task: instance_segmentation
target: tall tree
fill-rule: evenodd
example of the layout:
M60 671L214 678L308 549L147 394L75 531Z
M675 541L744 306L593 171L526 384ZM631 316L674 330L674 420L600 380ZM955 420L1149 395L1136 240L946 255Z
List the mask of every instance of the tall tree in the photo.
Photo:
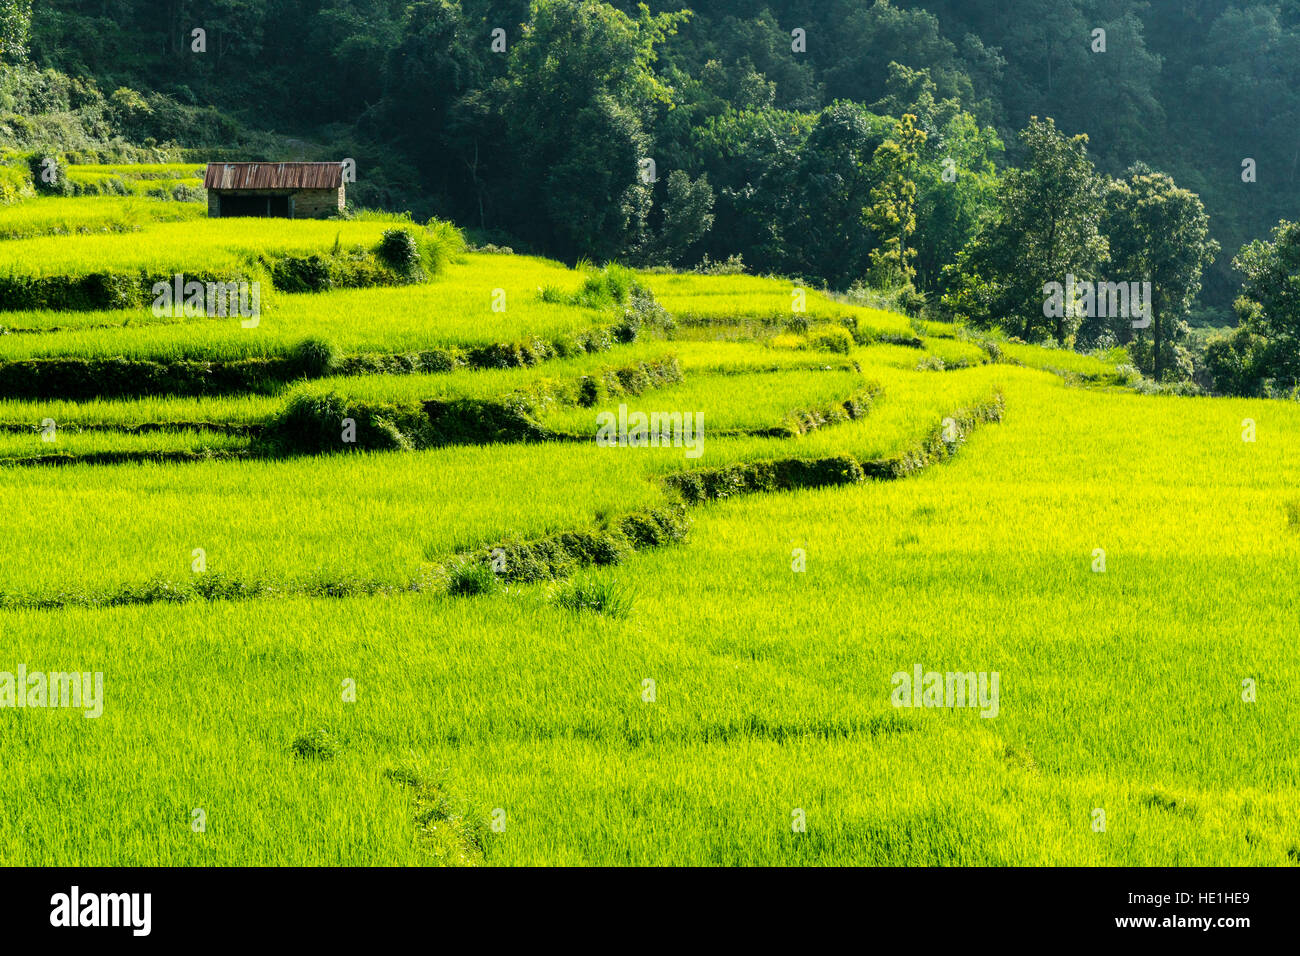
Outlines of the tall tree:
M1287 390L1300 384L1300 223L1283 220L1273 230L1268 240L1254 240L1241 249L1233 261L1233 266L1245 275L1238 310L1251 331L1260 334L1266 341L1265 373Z
M1066 136L1057 130L1053 120L1034 117L1018 137L1025 160L1021 168L1008 170L998 188L994 212L953 268L954 290L943 298L948 308L983 324L1003 324L1028 340L1050 335L1062 344L1071 344L1080 316L1069 308L1049 316L1043 287L1050 282L1066 284L1068 275L1086 281L1094 278L1107 253L1107 241L1100 231L1103 212L1104 180L1098 176L1086 152L1087 135Z
M870 194L870 203L863 211L864 222L876 233L878 242L870 255L871 266L870 281L878 288L894 289L911 286L916 273L913 264L916 250L909 249L907 243L916 226L916 172L926 133L916 127L916 117L908 112L900 118L889 137L876 149L872 162L876 183Z
M857 104L839 101L822 111L799 150L792 180L782 187L777 217L783 224L786 250L789 256L784 271L823 278L842 289L865 276L874 237L862 226L862 215L877 177L871 159L884 138L887 120L874 116Z
M510 70L503 82L503 107L514 169L512 223L530 238L566 258L609 259L641 243L651 200L651 183L657 176L648 128L655 103L671 103L671 92L654 74L655 49L690 13L653 14L642 4L636 20L600 0L534 0L523 34L510 53Z
M1158 382L1168 368L1176 334L1199 292L1203 270L1213 261L1220 245L1209 237L1209 219L1198 195L1176 186L1171 176L1141 168L1136 169L1127 181L1116 181L1109 190L1106 226L1111 260L1110 281L1151 282L1152 299L1149 331L1153 341L1152 375Z
M30 37L32 10L31 0L0 0L0 62L20 63L26 60L28 52L27 45Z

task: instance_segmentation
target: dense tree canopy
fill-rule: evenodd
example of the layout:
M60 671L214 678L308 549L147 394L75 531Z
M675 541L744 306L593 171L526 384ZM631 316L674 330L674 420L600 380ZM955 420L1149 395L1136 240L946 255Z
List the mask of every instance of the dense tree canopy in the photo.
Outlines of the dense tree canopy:
M219 154L358 159L353 201L454 218L477 237L566 258L613 258L683 266L740 255L747 266L847 288L862 281L909 287L1020 334L1082 345L1125 340L1154 375L1182 367L1183 324L1229 326L1252 311L1232 308L1242 279L1231 256L1300 206L1300 4L1293 0L998 0L709 0L262 0L44 0L0 0L0 84L0 147L74 149L118 141L200 148ZM1151 274L1157 306L1154 327L1140 336L1075 315L1044 317L1041 285L1068 271L1082 280L1104 269Z
M973 242L962 253L954 269L959 287L947 298L952 309L986 324L1004 323L1028 340L1050 336L1062 343L1071 342L1083 316L1068 306L1050 311L1045 304L1044 286L1048 283L1068 284L1069 279L1093 281L1107 257L1107 238L1100 232L1105 185L1088 158L1085 135L1067 137L1058 131L1052 121L1033 119L1020 136L1025 165L1008 171L997 190L993 212Z

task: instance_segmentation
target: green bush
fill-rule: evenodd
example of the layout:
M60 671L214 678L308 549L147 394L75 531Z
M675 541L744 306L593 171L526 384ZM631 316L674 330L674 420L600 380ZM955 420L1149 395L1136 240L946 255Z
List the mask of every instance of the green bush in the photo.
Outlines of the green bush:
M810 348L842 354L849 354L854 343L852 334L845 327L833 325L820 325L811 329L808 334L808 341Z
M911 317L920 317L924 312L927 302L926 295L910 287L899 291L897 297L898 306L905 314Z
M640 328L647 327L663 331L671 331L676 325L674 318L663 306L658 303L650 289L637 285L631 291L629 301L624 313L624 324L634 329L639 333Z
M1203 362L1214 391L1221 394L1244 397L1257 397L1263 394L1265 377L1267 373L1267 340L1243 325L1229 333L1211 338L1206 344Z
M304 339L294 347L291 354L291 361L298 365L305 377L322 377L334 370L339 363L339 354L335 346L327 340L315 337Z
M573 304L594 308L606 308L624 304L628 301L634 289L640 289L632 270L620 265L612 263L588 276L582 287L573 298Z
M395 273L408 281L413 281L421 276L421 259L420 250L413 235L405 228L386 229L380 242L375 249L376 254L381 262Z
M502 584L491 564L465 557L461 557L453 561L446 569L446 587L449 594L460 596L469 596L492 593L501 589Z
M316 454L337 451L364 450L407 450L415 446L407 429L418 429L423 416L418 405L406 409L357 405L335 392L321 392L308 389L296 392L281 410L266 423L258 440L258 449L273 454Z
M545 440L549 435L519 407L507 402L491 402L468 400L457 400L448 402L428 401L423 406L427 420L420 437L422 444L433 446L447 444L488 444L510 442Z
M68 179L66 161L60 156L38 152L31 154L28 161L31 181L36 192L46 195L71 195L73 187Z
M318 254L314 254L305 257L285 256L274 261L271 265L272 281L276 289L291 293L320 292L333 288L334 284L331 272L331 263L324 257Z
M426 275L431 277L444 269L446 265L460 257L466 249L466 245L463 233L450 222L434 219L430 219L425 225L423 233L417 237L422 266ZM510 249L499 250L508 253Z

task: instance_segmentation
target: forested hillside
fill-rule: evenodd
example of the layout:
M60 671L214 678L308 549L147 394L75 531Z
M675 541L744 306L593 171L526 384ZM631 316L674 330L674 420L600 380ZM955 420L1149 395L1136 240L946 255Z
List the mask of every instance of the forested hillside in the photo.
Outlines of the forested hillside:
M3 0L3 58L11 64L0 90L0 146L69 149L113 142L190 148L184 157L355 158L359 167L353 202L454 219L477 240L557 256L688 267L738 256L749 271L797 276L838 290L869 286L912 311L928 310L1084 349L1136 343L1133 361L1150 377L1197 383L1208 390L1280 393L1294 388L1294 358L1275 354L1296 320L1232 262L1246 242L1265 240L1300 201L1300 3L1199 0L1168 4L1099 0L1008 0L993 5L941 0L793 0L631 3L590 0L208 0ZM1078 134L1086 135L1067 188L1086 227L1056 258L1033 262L1024 227L977 239L988 220L1055 221L1054 214L1006 195L1006 170L1059 156ZM1067 278L1137 281L1160 271L1178 278L1156 283L1153 331L1084 321L1037 329L1043 283ZM1166 212L1144 228L1181 236L1163 264L1138 261L1124 248L1142 228L1120 207L1135 190L1161 196ZM1054 120L1053 145L1032 131L1032 117ZM1205 334L1240 322L1248 329L1229 339ZM1262 256L1286 257L1286 230Z

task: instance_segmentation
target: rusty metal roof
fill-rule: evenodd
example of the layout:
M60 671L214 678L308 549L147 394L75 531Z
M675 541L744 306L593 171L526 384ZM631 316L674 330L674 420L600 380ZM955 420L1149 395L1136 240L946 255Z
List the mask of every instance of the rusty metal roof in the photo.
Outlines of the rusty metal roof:
M204 183L206 189L336 189L343 185L341 164L326 162L288 162L284 163L208 163Z

